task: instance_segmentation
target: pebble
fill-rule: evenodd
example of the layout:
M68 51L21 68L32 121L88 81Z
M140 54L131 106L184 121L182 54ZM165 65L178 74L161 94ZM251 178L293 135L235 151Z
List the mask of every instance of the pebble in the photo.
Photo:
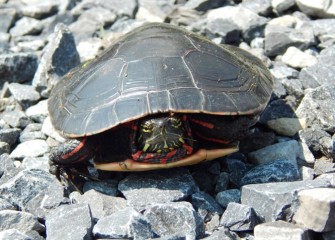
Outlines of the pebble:
M236 231L236 232L253 230L255 226L256 226L258 222L258 218L254 210L248 206L246 205L241 204L232 202L230 202L227 207L220 220L220 225L225 227L231 230L232 231Z
M65 240L80 239L93 239L92 235L93 221L90 210L88 204L82 204L62 205L58 207L49 213L46 217L46 223L45 221L47 240L61 239ZM62 229L62 231L59 230Z
M10 33L13 37L17 37L25 35L32 35L40 33L42 30L42 26L39 20L29 17L22 17L21 19L16 22L14 27L10 29Z
M129 205L136 206L146 205L156 203L162 203L181 200L185 199L189 196L198 191L199 191L197 186L192 177L186 169L177 169L179 168L168 171L163 171L151 172L137 173L131 174L124 179L120 181L118 188L127 200Z
M33 86L29 85L25 85L17 83L10 83L8 86L10 92L13 96L16 101L25 109L35 104L40 98L40 97L39 93L35 90Z
M297 167L297 163L295 161L283 159L278 159L271 162L265 163L257 166L248 171L241 180L241 185L255 184L259 183L280 182L292 181L296 181L300 180L300 176L299 171Z
M326 179L322 180L321 180L285 182L271 183L266 183L247 185L243 186L241 192L241 203L248 206L253 208L258 216L262 222L269 222L279 220L290 220L296 208L295 204L297 200L297 193L302 190L307 189L323 187L330 187L330 182Z
M38 139L32 140L31 140L20 143L12 152L9 156L15 159L21 159L28 156L29 157L37 157L41 156L47 152L49 148L45 140Z
M315 65L318 61L316 57L312 55L302 51L297 48L292 46L287 49L282 58L282 61L289 66L295 68L302 68L311 66Z
M254 232L255 236L255 240L266 240L271 239L275 236L279 239L292 239L307 240L311 239L312 235L312 233L306 229L302 227L295 225L294 224L282 221L275 221L273 222L269 222L257 225L255 228Z
M279 119L270 120L266 123L269 128L273 130L278 134L280 135L292 137L296 134L301 130L305 128L306 128L306 126L305 119L291 118L277 118Z
M177 234L181 234L188 239L198 239L203 236L204 232L204 225L201 218L195 211L191 204L187 202L170 202L172 203L159 204L155 204L145 209L144 216L150 221L153 232L159 236L165 236Z
M298 194L299 206L293 218L296 223L306 228L311 229L316 232L322 232L335 231L335 221L333 217L333 213L335 210L335 189L325 188L314 188L316 189L311 189L300 191Z
M148 218L135 210L131 208L126 208L103 218L99 220L93 229L93 233L95 238L123 238L142 239L146 239L154 237L154 233L149 222Z
M0 140L1 142L5 142L9 145L12 146L16 143L19 138L21 131L19 128L10 128L8 129L0 129Z

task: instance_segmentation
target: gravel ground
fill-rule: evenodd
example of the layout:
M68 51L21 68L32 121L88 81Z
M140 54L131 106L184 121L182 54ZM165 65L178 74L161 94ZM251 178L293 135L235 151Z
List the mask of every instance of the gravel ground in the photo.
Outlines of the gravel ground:
M0 0L0 117L0 239L216 239L295 239L335 239L335 27L335 3L331 1L285 0L162 0L158 1L140 0L44 0ZM274 94L251 134L240 142L240 152L205 164L169 170L140 173L99 173L90 167L91 174L103 177L103 181L84 180L82 194L62 184L49 172L48 155L51 147L65 140L52 128L47 111L47 99L54 84L72 68L81 62L93 58L113 41L130 30L148 21L170 22L206 36L217 43L229 43L249 51L264 61L275 78Z

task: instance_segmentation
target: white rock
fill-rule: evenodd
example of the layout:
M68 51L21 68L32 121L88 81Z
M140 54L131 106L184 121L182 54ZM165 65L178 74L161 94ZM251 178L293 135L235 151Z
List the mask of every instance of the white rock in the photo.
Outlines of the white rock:
M318 61L316 57L307 53L303 52L299 49L295 47L289 47L284 54L282 58L282 61L286 64L292 67L297 68L302 68L306 67L311 66L317 63Z
M10 155L11 158L17 159L21 159L25 157L36 157L41 156L47 152L48 150L48 146L45 140L36 139L36 140L25 141L25 142L19 144L13 151Z

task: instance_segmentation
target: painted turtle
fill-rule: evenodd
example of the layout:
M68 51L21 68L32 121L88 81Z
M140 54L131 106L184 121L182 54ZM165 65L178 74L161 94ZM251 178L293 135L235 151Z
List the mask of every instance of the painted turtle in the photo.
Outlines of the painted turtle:
M273 81L271 74L260 60L247 52L233 46L225 45L219 46L204 38L179 27L160 23L148 23L130 32L116 42L99 57L72 70L61 80L57 83L52 92L48 104L48 108L53 126L64 136L73 139L51 150L50 159L57 164L66 165L89 159L95 156L96 168L104 170L119 171L138 171L189 165L223 156L239 150L237 146L233 144L247 133L250 127L256 123L259 115L268 102L272 91Z

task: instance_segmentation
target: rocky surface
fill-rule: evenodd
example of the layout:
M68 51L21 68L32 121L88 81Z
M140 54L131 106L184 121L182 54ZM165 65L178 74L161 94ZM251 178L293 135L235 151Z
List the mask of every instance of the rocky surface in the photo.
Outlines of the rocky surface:
M335 5L334 1L284 0L181 0L175 1L119 0L48 0L44 1L12 0L0 1L0 239L111 239L115 238L140 239L268 239L275 235L282 239L335 239L334 213L335 209L335 77ZM229 43L240 47L256 55L268 66L275 80L272 98L250 135L240 142L240 151L225 158L195 166L147 173L101 173L89 167L90 174L103 180L95 181L83 178L80 182L81 194L70 184L63 184L49 172L48 155L51 148L65 139L52 128L47 110L47 99L53 87L61 77L81 62L94 58L113 41L130 30L148 21L171 22L203 35L217 43Z

